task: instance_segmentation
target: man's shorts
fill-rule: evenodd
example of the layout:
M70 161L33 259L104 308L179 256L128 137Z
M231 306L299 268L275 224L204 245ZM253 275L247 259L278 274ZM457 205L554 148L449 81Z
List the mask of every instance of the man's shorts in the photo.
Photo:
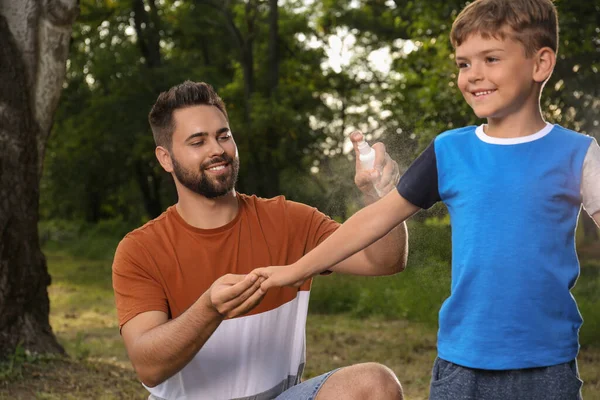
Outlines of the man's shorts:
M275 400L314 400L321 387L330 376L340 368L338 368L298 384L286 390L275 398ZM167 400L152 395L151 394L147 400ZM237 400L256 399L256 395L248 398L239 399Z
M300 383L288 389L275 398L275 400L314 400L316 397L321 387L330 376L339 369L336 369L323 374Z
M565 363L547 367L499 371L484 370L468 368L437 358L434 364L430 389L430 400L536 400L581 400L581 388L583 383L579 377L576 360Z

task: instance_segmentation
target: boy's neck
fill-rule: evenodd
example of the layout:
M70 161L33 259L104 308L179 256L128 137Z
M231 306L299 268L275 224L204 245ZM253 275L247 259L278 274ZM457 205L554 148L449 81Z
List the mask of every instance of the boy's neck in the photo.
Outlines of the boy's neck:
M499 118L488 118L488 123L483 128L486 135L499 138L514 138L528 136L536 133L545 127L546 123L543 118L538 105L536 105L536 108L532 110L521 110L522 112Z

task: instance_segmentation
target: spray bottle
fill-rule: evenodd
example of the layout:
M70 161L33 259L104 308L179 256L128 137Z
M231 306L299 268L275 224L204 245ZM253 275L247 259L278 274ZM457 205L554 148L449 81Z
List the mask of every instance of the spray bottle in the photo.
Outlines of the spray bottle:
M370 170L374 169L375 154L375 150L364 140L363 140L358 143L359 157L360 162L363 170ZM380 198L381 196L380 191L374 186L375 189Z
M358 143L359 157L360 162L363 170L372 170L374 166L375 156L375 151L364 139Z

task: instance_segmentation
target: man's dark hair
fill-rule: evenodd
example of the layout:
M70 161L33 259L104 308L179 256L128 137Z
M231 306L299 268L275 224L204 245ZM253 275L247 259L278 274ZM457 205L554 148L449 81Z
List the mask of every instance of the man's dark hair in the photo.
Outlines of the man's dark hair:
M208 105L217 107L228 119L225 105L223 101L209 84L202 82L194 82L187 80L186 81L171 88L167 91L160 93L149 114L148 118L156 145L164 147L170 150L172 145L172 138L175 128L175 124L173 118L173 112L178 109L199 105Z

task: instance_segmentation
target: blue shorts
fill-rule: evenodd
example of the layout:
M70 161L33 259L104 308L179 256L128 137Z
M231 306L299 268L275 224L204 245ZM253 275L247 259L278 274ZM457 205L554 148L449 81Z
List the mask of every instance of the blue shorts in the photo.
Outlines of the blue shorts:
M552 366L516 370L494 371L468 368L437 358L434 364L430 389L430 400L502 400L506 399L517 400L581 400L581 388L583 383L579 377L576 360Z
M323 374L300 383L288 389L275 398L275 400L314 400L325 381L335 372L340 369L336 369Z

